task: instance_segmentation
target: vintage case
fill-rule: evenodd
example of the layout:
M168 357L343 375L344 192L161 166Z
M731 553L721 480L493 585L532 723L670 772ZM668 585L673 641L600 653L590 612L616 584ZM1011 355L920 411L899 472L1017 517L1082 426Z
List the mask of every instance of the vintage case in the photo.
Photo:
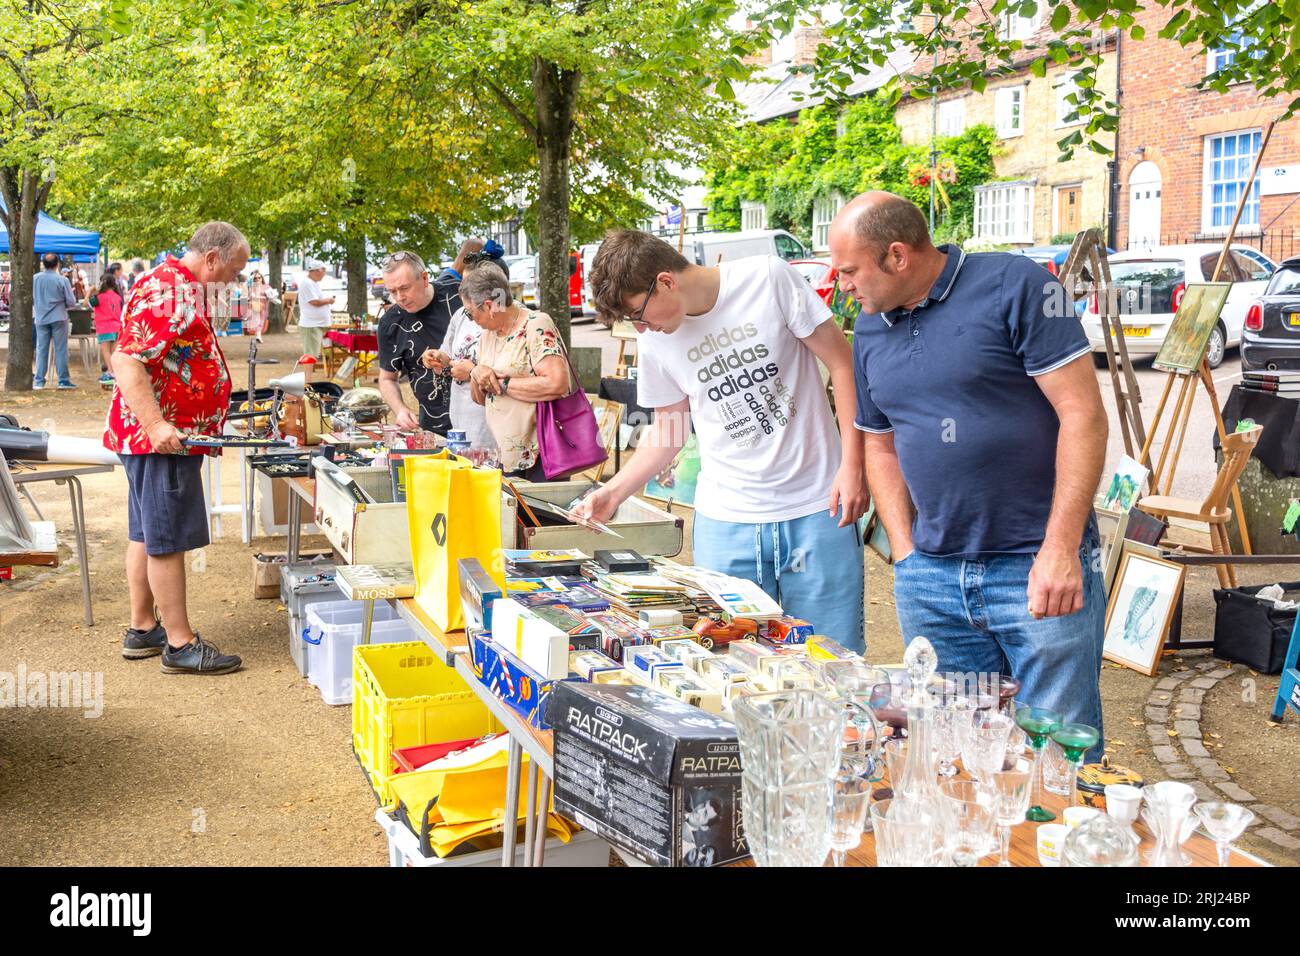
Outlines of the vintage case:
M720 866L749 856L741 820L741 758L733 724L646 686L602 685L562 681L552 691L548 716L554 731L554 792L555 810L637 858L656 866Z

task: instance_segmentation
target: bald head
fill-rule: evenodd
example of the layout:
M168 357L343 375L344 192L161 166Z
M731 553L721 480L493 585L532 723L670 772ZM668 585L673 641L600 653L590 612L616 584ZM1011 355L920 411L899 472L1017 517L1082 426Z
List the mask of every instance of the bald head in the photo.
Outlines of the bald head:
M886 257L889 247L896 242L922 251L931 245L926 219L914 203L898 195L883 191L868 191L854 198L840 212L832 226L833 231L838 227L852 233L858 243L873 252L882 260Z
M921 300L941 269L945 257L933 246L924 216L916 205L903 197L883 191L870 191L857 196L840 211L830 227L829 242L832 264L838 271L839 286L870 312L884 312Z

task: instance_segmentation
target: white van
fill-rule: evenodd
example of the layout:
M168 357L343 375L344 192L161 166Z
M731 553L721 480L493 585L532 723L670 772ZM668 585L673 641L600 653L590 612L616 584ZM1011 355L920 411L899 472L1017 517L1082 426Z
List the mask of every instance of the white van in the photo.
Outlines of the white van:
M753 230L733 233L705 233L686 236L683 253L700 265L713 266L720 262L760 255L775 255L788 261L808 258L809 251L791 234L783 230Z

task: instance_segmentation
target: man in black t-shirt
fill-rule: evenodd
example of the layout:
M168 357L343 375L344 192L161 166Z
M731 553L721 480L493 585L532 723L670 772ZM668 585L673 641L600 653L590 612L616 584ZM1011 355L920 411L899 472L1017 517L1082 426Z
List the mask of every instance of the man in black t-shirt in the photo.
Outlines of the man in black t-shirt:
M381 317L378 333L380 352L380 391L395 415L395 424L405 429L421 428L445 435L450 426L449 400L450 394L449 382L423 366L420 360L425 350L441 348L452 314L461 307L458 289L465 256L482 248L482 240L470 239L463 244L452 267L444 270L432 284L423 260L413 252L395 252L384 262L384 281L396 304ZM399 381L405 374L419 407L418 418L403 402Z

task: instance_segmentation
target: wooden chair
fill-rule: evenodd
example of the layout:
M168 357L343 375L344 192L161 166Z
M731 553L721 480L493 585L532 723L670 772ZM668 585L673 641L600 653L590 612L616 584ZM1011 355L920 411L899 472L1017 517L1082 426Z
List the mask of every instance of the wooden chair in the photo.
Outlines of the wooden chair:
M298 293L294 292L285 292L282 297L282 306L284 327L287 331L290 326L296 324L297 318L296 309Z
M1228 435L1222 443L1223 460L1210 493L1203 502L1163 495L1146 496L1138 501L1138 508L1163 520L1172 517L1204 523L1208 526L1212 553L1223 555L1233 554L1225 526L1232 516L1228 503L1232 488L1240 476L1257 443L1263 428L1258 424L1244 431ZM1225 588L1237 586L1235 570L1231 564L1217 564L1216 568L1221 586Z

